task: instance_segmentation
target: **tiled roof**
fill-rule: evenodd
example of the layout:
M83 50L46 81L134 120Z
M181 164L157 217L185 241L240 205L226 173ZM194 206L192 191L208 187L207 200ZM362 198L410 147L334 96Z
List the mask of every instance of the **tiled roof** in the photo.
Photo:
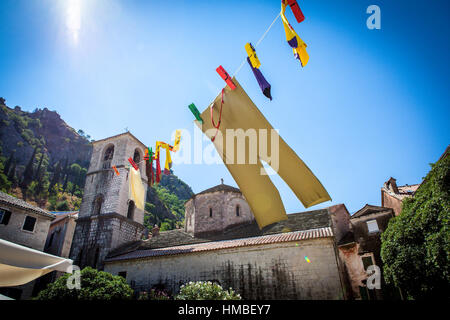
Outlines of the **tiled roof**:
M53 224L64 219L69 216L76 218L78 217L78 215L79 211L51 211L51 213L56 215L56 219L52 221L52 225Z
M194 195L192 196L194 197L197 195L209 193L224 191L222 192L228 192L241 193L240 189L224 184L219 184Z
M53 218L56 216L55 215L41 208L32 205L28 203L23 200L17 198L0 191L0 203L2 203L6 205L10 205L21 209L28 210L33 212L47 217Z
M392 212L392 209L390 208L383 207L366 204L366 205L351 216L350 219L357 218L359 217L377 213L389 211Z
M108 253L108 257L112 257L138 250L144 250L170 247L217 241L238 239L251 237L255 237L282 233L322 228L331 226L331 220L327 209L320 209L311 211L289 214L287 220L281 221L270 225L260 229L255 221L231 227L221 232L204 233L195 237L183 230L179 229L161 232L158 236L145 240L141 240L125 244Z
M122 255L106 259L105 262L147 258L160 256L184 254L225 249L276 243L298 241L310 239L332 237L333 233L330 227L315 229L291 232L268 235L256 237L231 240L217 241L195 244L177 246L171 247L133 251Z

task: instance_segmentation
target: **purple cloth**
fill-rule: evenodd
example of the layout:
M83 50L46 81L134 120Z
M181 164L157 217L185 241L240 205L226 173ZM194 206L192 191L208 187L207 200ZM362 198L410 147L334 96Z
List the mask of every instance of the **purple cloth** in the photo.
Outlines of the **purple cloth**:
M292 39L288 41L288 44L293 48L297 48L298 46L297 37L293 37Z
M264 77L260 70L258 68L254 68L251 63L250 59L247 56L247 62L248 62L259 85L264 95L270 99L271 100L272 100L271 91L270 93L271 87L271 86Z

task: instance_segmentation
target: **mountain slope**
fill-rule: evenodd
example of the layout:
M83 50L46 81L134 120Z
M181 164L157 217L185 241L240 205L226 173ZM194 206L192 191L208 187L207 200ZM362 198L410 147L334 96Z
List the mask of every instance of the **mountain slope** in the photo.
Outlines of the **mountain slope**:
M92 152L92 146L89 135L85 135L83 130L76 131L63 120L56 111L51 111L46 108L42 109L36 109L32 112L22 111L20 107L8 108L4 99L0 97L0 190L6 191L31 203L50 210L78 210L81 201L87 170ZM191 188L176 176L172 174L167 176L163 175L160 185L147 189L146 224L149 227L155 224L160 225L166 223L164 228L173 228L184 219L184 202L193 194Z

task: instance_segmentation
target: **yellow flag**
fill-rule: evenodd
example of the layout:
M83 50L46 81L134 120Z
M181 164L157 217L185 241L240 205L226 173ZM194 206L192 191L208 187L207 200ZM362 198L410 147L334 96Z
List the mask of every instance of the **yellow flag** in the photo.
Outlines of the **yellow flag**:
M287 40L290 46L293 48L294 56L299 59L303 68L307 64L309 60L309 56L306 50L307 45L298 35L288 21L285 15L286 5L282 0L281 9L281 16Z

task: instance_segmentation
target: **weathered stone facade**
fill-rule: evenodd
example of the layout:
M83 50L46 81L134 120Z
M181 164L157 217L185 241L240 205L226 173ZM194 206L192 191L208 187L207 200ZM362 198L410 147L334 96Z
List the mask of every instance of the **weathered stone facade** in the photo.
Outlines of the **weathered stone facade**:
M246 299L344 299L344 289L340 279L338 262L336 258L333 238L321 238L301 241L258 245L212 251L120 261L107 262L105 270L113 274L125 271L127 280L137 290L147 290L153 287L165 288L173 293L178 292L181 285L190 281L215 281L219 283L225 288L232 287ZM307 263L305 256L312 262Z
M249 206L241 192L238 189L222 184L195 195L185 203L185 231L195 236L207 233L221 232L236 225L248 223L254 221L254 217Z
M128 158L134 158L138 162L143 159L145 146L129 132L94 142L91 162L87 175L84 193L73 241L70 257L81 267L88 265L101 269L103 268L103 261L109 251L127 242L140 239L143 232L144 211L137 208L129 201L128 171L125 166L128 162ZM145 165L143 161L139 166L146 194L147 186L147 179L145 175ZM111 166L116 166L119 176L115 174Z

